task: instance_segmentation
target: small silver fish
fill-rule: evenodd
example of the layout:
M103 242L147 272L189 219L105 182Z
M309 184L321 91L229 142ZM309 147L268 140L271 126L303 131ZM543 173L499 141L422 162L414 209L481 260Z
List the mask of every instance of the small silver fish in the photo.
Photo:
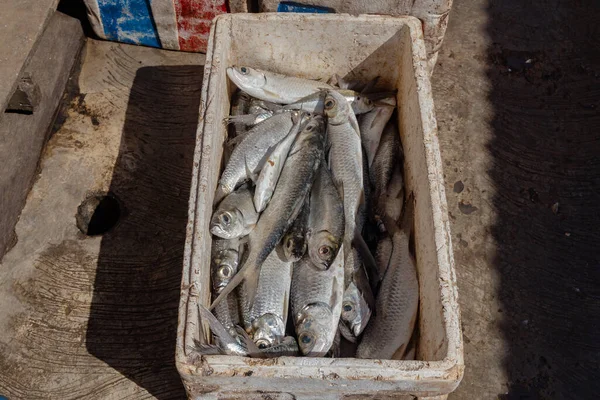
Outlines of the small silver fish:
M252 96L262 100L283 104L289 104L297 101L309 95L324 89L333 89L330 85L326 83L312 80L289 76L244 66L227 67L227 75L236 86Z
M258 220L259 215L254 208L253 195L245 185L234 192L229 194L219 205L211 218L210 231L213 235L226 239L232 239L247 235L251 232Z
M321 269L328 269L336 257L341 246L344 234L344 205L334 184L330 172L323 162L314 181L310 196L310 211L308 224L307 237L308 252L311 259L316 268Z
M279 142L287 136L292 128L296 120L299 116L299 112L282 112L271 117L251 128L243 137L239 143L233 150L219 181L215 195L215 204L222 200L225 196L234 191L237 186L245 180L250 179L256 179L263 165L266 158Z
M322 116L314 116L298 136L288 155L272 198L267 207L261 215L256 228L249 234L249 247L248 256L242 267L229 284L214 301L210 308L212 308L237 286L241 281L245 279L245 287L248 293L248 302L253 303L257 287L258 271L263 263L279 242L299 213L310 190L317 170L323 157L324 145L324 122Z
M340 329L344 324L347 329L341 329L342 336L355 343L357 337L363 332L369 321L375 302L362 260L357 250L353 247L345 260L344 267L345 282L349 282L345 288L343 302Z
M264 165L256 182L254 197L255 208L258 212L262 212L266 207L272 196L278 181L280 175L290 150L298 134L308 120L308 115L303 113L298 118L287 136L279 143L268 157Z
M355 116L344 97L335 91L328 91L325 103L325 112L328 118L327 137L330 148L329 153L329 167L331 171L334 183L343 202L345 219L344 240L346 252L350 252L350 244L356 237L360 236L360 232L357 228L358 215L360 206L364 203L363 160L359 129Z
M361 140L367 154L369 168L371 167L375 159L376 154L378 150L381 137L385 127L394 111L395 107L386 105L378 105L372 110L360 117L359 121L359 125Z
M342 307L343 289L343 244L339 254L328 270L316 270L307 254L298 262L294 264L293 271L291 294L291 308L299 345L302 354L307 356L320 357L325 356L332 346L335 339Z
M407 348L415 326L419 301L419 286L415 261L409 251L409 239L413 223L414 198L410 195L402 220L401 229L397 229L394 221L387 223L388 231L392 232L393 250L389 265L384 275L376 301L376 312L367 326L357 350L357 358L388 359L395 357L402 358Z
M209 310L205 308L202 304L198 303L198 307L201 319L205 321L210 327L212 335L217 338L218 345L216 346L208 344L204 344L199 342L196 343L197 349L199 351L203 354L224 354L242 356L248 356L248 348L237 339L233 337L230 333Z
M285 335L285 326L287 319L289 304L290 288L292 276L292 263L281 259L277 251L272 251L271 253L263 263L260 269L256 294L250 313L250 318L252 326L252 337L257 346L261 349L278 344L282 341Z

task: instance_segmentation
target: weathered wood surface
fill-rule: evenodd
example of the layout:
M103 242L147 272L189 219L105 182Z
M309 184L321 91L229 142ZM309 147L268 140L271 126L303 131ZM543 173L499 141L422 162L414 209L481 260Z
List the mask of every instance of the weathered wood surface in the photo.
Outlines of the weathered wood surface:
M57 5L59 0L1 0L0 6L0 111L3 112L16 86L22 70L31 56L34 49Z
M84 40L83 32L79 21L56 11L51 19L28 63L23 70L23 74L29 77L35 89L32 96L34 101L32 114L6 113L0 118L0 160L2 166L0 176L0 261L7 248L17 240L14 234L14 228L23 207L37 167L40 153L47 137L47 133L63 94L68 79Z
M204 60L204 55L172 52L89 40L79 80L73 79L72 96L58 121L62 123L49 141L42 157L40 174L30 194L16 229L19 241L6 255L0 268L0 393L12 399L183 399L185 394L174 363L175 337L188 199ZM124 212L117 226L104 236L88 237L78 231L75 218L78 206L88 194L110 190L121 202Z

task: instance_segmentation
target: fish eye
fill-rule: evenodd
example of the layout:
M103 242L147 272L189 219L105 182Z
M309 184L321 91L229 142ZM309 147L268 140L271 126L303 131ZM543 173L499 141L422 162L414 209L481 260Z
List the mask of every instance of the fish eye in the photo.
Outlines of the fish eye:
M319 246L318 253L321 258L327 258L332 253L332 249L328 246L326 245L324 245L320 247Z
M335 105L335 101L333 99L329 99L325 101L324 105L326 109L330 109L334 107Z
M223 213L220 218L223 223L227 225L229 225L231 222L231 215L230 217L229 213Z
M351 312L353 310L353 306L349 303L345 303L343 306L343 310L346 312Z
M232 273L232 269L227 265L223 265L219 267L218 272L221 277L226 278L227 278L231 277Z
M258 348L261 349L266 349L269 345L267 341L262 339L259 339L256 343Z
M292 238L289 238L286 243L286 245L287 249L291 250L293 248L294 244L294 242Z
M309 132L314 130L314 125L310 124L308 126L307 124L306 131L310 131Z
M240 70L242 73L242 74L246 74L248 73L248 69L245 67L241 67Z
M308 334L303 334L305 333L301 334L299 338L302 343L305 344L310 344L312 341L312 337Z

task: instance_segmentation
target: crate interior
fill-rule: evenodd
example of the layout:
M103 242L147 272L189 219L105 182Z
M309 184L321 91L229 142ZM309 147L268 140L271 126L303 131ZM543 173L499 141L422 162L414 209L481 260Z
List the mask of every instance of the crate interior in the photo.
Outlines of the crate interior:
M335 73L343 77L368 81L379 76L379 87L397 90L399 132L405 155L404 169L406 192L413 191L416 199L414 236L420 292L418 324L417 360L436 361L444 359L447 351L446 333L444 328L433 212L431 205L429 171L425 146L411 45L411 38L408 26L386 20L379 23L358 20L342 25L331 21L310 18L293 20L250 18L237 18L237 24L227 20L218 23L215 35L228 40L220 40L215 47L207 106L215 112L209 118L219 122L229 114L231 96L235 88L226 75L226 67L233 65L245 65L301 77L325 80ZM210 135L210 154L210 159L212 177L209 181L206 204L212 204L215 186L221 171L221 156L228 129L222 124L215 123L215 131L204 133ZM200 298L206 305L210 298L209 273L203 273L200 288ZM210 234L205 234L206 243L201 247L210 254ZM208 260L202 268L210 268ZM211 209L204 216L210 216Z

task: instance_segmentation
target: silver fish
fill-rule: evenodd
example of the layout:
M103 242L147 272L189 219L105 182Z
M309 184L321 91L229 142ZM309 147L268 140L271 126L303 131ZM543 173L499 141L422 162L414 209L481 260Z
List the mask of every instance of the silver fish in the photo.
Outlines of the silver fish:
M360 236L360 232L356 228L359 208L364 202L364 190L362 158L362 150L358 125L356 118L344 97L335 91L329 91L325 103L325 112L328 118L327 135L329 149L329 167L332 173L333 180L343 202L345 219L344 242L347 253L350 249L350 244L355 237Z
M256 177L260 171L266 158L279 142L285 138L292 128L298 116L298 112L283 112L272 117L256 125L247 132L237 146L234 148L230 158L220 178L215 195L215 205L228 194L232 192L240 183L247 179L252 179Z
M374 188L374 198L379 199L386 191L391 181L395 165L401 162L400 149L400 142L398 134L397 124L391 120L385 127L382 134L373 164L370 167L369 174L370 180Z
M262 212L266 207L271 198L276 186L284 164L291 147L296 139L297 135L301 129L308 120L307 114L302 114L294 124L288 135L279 143L268 157L264 165L256 182L254 197L255 208L258 212Z
M247 235L251 232L258 220L259 215L255 210L251 192L245 185L234 192L229 194L219 205L211 218L210 231L213 235L226 239L232 239Z
M213 294L216 295L226 286L237 271L239 262L239 242L238 238L229 240L213 238L211 253L211 278L213 289ZM237 337L236 326L239 322L239 315L237 301L233 298L228 298L226 302L222 302L214 311L214 315L229 332L233 337Z
M285 335L285 327L289 306L290 289L292 274L292 263L281 259L277 251L272 251L262 265L259 272L257 292L250 313L250 318L252 322L252 337L254 341L260 349L266 348L281 343Z
M282 252L285 259L290 262L295 262L301 259L305 254L307 247L307 233L308 221L310 210L310 205L309 196L308 195L301 211L282 239L281 243L282 247Z
M294 103L284 106L284 109L293 110L303 110L311 113L324 114L324 104L327 91L324 90L305 97ZM343 90L341 89L336 91L344 96L350 105L355 114L362 114L371 111L375 106L367 97L351 90Z
M323 162L314 181L310 196L310 211L308 224L307 237L308 253L315 267L319 269L328 269L336 257L341 246L344 234L344 205L334 184L329 170Z
M332 89L332 86L326 83L312 80L289 76L244 66L227 68L227 74L231 81L239 88L252 96L262 100L283 104L289 104L297 101L309 95L324 89Z
M369 321L375 302L362 260L357 250L353 247L345 261L344 268L345 282L349 282L345 288L342 309L342 314L340 320L347 329L341 329L342 335L347 339L354 342L358 336L362 333Z
M230 333L217 319L211 312L198 302L199 311L201 319L208 323L212 333L216 338L218 342L217 347L209 344L196 343L197 349L203 354L215 354L215 352L223 354L243 356L247 356L248 354L247 346L241 343L237 338L233 337Z
M307 356L320 357L325 356L332 346L337 332L343 297L343 251L341 251L328 270L320 270L316 269L307 255L294 265L293 272L291 294L291 308L299 345L301 352Z
M257 286L258 270L264 261L277 245L299 213L313 182L315 174L323 156L324 139L324 124L323 117L314 116L298 136L286 160L273 196L269 204L262 214L256 227L249 236L249 251L248 257L240 270L212 304L212 308L242 281L246 280L246 288L248 292L248 301L253 302Z
M357 349L357 358L389 359L393 356L402 358L408 346L415 325L419 301L419 287L415 262L409 251L409 238L412 228L414 208L414 200L411 195L408 201L403 218L401 229L395 228L395 222L388 223L388 230L392 232L393 250L390 262L382 282L376 301L376 312L365 330L362 340Z
M372 110L360 117L359 121L359 125L361 140L367 154L369 168L371 167L374 161L384 129L394 111L395 107L386 105L378 105Z

